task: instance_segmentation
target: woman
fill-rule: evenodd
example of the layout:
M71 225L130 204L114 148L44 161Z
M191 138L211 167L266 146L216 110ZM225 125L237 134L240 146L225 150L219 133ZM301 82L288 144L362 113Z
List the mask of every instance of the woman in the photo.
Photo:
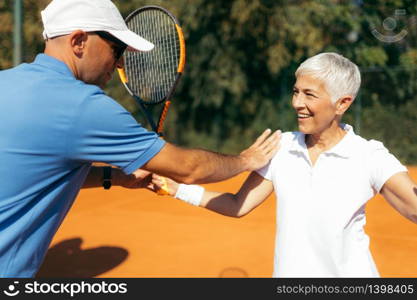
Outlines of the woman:
M342 116L352 104L359 89L361 79L358 67L346 58L336 53L322 53L308 59L300 65L296 72L296 81L293 92L292 103L298 118L299 132L287 132L282 134L280 149L267 166L255 172L252 172L236 194L206 191L200 186L179 184L167 179L169 193L182 200L228 216L241 217L260 205L274 190L278 201L277 210L277 234L275 244L274 277L379 277L378 273L369 249L369 239L364 231L366 202L378 192L382 194L396 210L412 221L417 223L417 186L408 175L407 170L380 142L373 140L368 141L355 134L351 126L341 123ZM154 174L153 183L157 189L163 185L164 179Z

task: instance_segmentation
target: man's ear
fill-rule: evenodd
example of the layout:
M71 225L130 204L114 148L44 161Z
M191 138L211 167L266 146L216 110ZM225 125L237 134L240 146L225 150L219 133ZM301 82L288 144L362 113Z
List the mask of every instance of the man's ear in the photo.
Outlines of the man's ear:
M82 56L84 52L86 47L86 43L88 39L88 33L85 32L81 30L77 30L77 31L72 32L69 37L69 41L74 54L78 57Z
M336 114L341 115L342 115L346 112L353 102L354 99L355 98L349 95L347 95L340 98L336 101Z

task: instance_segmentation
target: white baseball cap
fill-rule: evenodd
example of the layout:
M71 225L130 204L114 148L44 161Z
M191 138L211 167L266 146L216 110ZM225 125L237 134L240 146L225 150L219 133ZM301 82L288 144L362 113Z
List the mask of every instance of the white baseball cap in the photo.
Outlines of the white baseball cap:
M44 39L52 38L57 36L69 34L74 31L81 30L88 32L97 31L104 31L109 33L127 45L132 50L149 51L155 48L153 44L130 30L128 28L124 20L116 6L109 0L52 0L48 6L41 12L42 20L44 27L43 35Z

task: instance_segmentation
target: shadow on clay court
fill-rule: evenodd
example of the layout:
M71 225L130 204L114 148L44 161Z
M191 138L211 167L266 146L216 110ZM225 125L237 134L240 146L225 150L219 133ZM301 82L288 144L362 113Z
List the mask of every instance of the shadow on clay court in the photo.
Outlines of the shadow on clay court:
M40 278L55 277L64 278L90 278L106 272L121 264L128 257L128 251L122 248L116 247L101 247L86 249L81 249L81 245L83 241L81 238L75 238L62 241L49 249L47 253L44 261L39 271L35 277Z

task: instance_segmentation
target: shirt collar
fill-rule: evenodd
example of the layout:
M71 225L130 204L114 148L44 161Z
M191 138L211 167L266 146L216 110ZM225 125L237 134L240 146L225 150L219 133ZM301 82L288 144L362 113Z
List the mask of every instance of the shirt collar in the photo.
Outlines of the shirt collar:
M347 132L345 136L334 146L330 149L324 152L324 153L328 154L332 154L343 157L347 158L351 156L352 155L355 148L354 138L356 134L355 134L352 126L347 124L341 124L342 128Z
M73 73L72 72L68 66L63 62L51 56L50 56L43 53L37 55L34 61L34 64L38 64L39 65L44 66L52 70L65 75L69 75L73 77L74 77Z
M351 157L352 153L353 148L354 150L354 145L353 140L356 134L355 134L352 126L348 124L343 124L342 122L341 126L347 133L337 144L323 153L329 155L333 155L345 158ZM291 143L289 149L290 152L298 152L307 153L307 147L305 143L305 134L298 131Z

